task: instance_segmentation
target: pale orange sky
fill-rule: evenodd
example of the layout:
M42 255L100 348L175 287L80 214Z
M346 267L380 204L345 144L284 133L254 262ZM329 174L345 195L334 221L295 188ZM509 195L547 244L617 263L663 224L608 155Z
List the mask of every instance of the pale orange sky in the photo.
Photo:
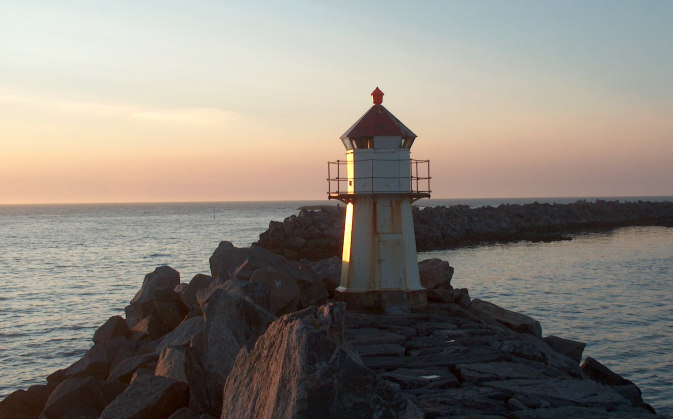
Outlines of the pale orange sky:
M345 151L338 137L372 105L369 94L377 85L385 92L384 105L418 135L411 156L431 160L433 198L655 195L673 195L673 31L670 24L673 2L635 3L482 2L410 3L316 5L309 2L269 2L252 6L201 1L186 3L119 2L114 4L3 2L0 13L0 203L200 201L325 199L327 160L343 159Z

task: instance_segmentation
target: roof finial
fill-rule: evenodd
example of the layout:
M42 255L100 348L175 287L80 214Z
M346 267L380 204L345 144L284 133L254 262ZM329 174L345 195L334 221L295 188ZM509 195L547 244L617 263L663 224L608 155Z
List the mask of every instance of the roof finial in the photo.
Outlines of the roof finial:
M373 103L376 105L380 105L382 102L384 93L377 87L376 88L371 94L373 98Z

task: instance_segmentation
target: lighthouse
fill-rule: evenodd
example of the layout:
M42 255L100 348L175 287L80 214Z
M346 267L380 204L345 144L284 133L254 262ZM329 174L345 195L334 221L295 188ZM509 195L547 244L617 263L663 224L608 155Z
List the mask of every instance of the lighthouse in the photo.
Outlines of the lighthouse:
M382 105L383 93L378 87L372 92L373 106L340 137L346 149L346 159L328 162L328 197L346 203L346 212L340 286L336 290L336 298L346 302L351 307L365 309L385 310L390 307L424 304L427 297L420 283L411 204L416 200L430 196L429 160L411 160L410 150L417 136Z

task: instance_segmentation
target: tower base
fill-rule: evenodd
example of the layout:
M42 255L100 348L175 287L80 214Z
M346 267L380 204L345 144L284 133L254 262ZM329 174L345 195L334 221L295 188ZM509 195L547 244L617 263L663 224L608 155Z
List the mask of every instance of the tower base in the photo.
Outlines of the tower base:
M352 310L374 312L388 312L406 308L413 306L423 306L427 304L427 294L425 289L409 291L399 290L356 291L349 291L339 286L335 291L335 300L346 302L348 310Z

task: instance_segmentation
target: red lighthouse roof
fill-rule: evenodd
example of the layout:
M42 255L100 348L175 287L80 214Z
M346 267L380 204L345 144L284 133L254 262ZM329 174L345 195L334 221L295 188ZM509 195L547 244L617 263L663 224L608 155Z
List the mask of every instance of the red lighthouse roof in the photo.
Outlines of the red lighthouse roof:
M399 136L405 139L414 140L417 136L391 113L381 104L383 99L383 92L377 87L372 93L374 105L350 128L339 138L346 139L370 138L376 136Z

